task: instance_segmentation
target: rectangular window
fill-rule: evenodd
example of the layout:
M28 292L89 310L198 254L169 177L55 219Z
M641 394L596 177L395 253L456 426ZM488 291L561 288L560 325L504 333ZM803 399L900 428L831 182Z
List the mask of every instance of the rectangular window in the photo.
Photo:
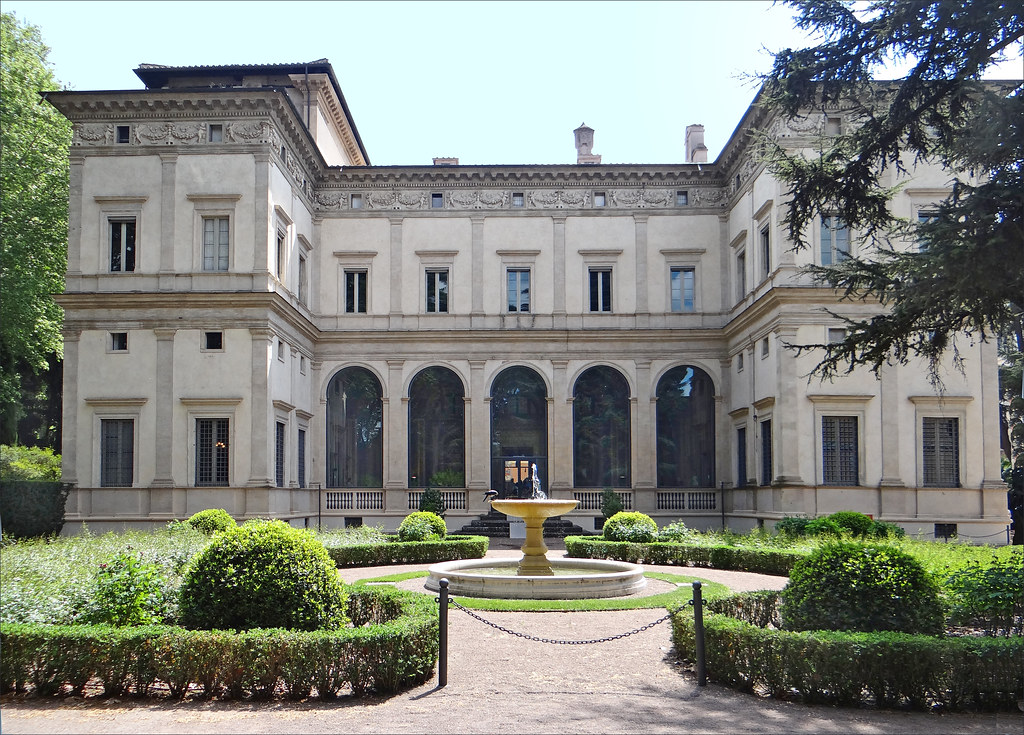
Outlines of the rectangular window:
M507 269L507 299L509 312L530 312L530 269Z
M448 269L426 271L426 303L425 307L427 313L447 313L449 309L448 298Z
M219 331L208 331L203 333L203 349L209 351L218 351L223 350L223 332Z
M345 313L367 313L367 271L359 270L345 270Z
M590 312L611 312L611 276L612 274L610 269L591 269L589 272L589 286Z
M350 207L353 209L359 209L363 208L363 198L362 194L352 194L350 200Z
M125 144L130 142L130 126L126 125L118 125L116 128L116 143L121 144Z
M203 271L227 271L229 266L229 243L230 239L229 218L225 217L203 217Z
M959 418L924 417L922 427L922 443L923 485L929 487L960 487L959 436Z
M934 211L925 211L923 210L918 212L918 226L929 224L938 220L938 212ZM919 252L927 247L927 242L923 237L919 236L917 241L917 245Z
M298 298L301 304L307 305L308 293L308 281L307 260L305 256L300 253L299 258L298 285Z
M827 340L829 344L835 344L843 342L846 338L847 334L847 330L844 328L833 328L829 327L827 333Z
M443 193L431 193L431 208L436 208L438 209L443 208L444 204Z
M593 203L594 207L606 207L606 196L605 192L594 192L594 198Z
M136 218L109 219L110 235L110 272L134 272L136 264Z
M742 352L737 354L736 358L737 372L742 372L744 368L744 355Z
M771 271L771 247L770 228L766 227L760 231L761 267L761 274L762 278L767 278Z
M761 421L761 485L766 486L771 484L773 477L772 434L771 419Z
M101 419L100 462L100 486L105 487L132 487L134 479L134 419Z
M223 126L220 124L210 124L208 130L208 141L212 143L218 143L223 141Z
M736 274L737 300L742 300L746 293L746 263L745 252L740 252L736 257Z
M671 297L671 311L676 312L689 312L695 310L695 268L672 268L670 275Z
M512 207L516 208L520 208L524 207L525 202L523 193L518 192L512 194Z
M298 486L302 488L306 487L306 474L305 465L306 443L306 431L299 428L297 442L297 459Z
M737 439L737 462L736 487L744 487L747 483L747 466L746 427L741 427L737 429L736 437Z
M226 418L196 418L196 486L225 486L229 484L229 435L230 421Z
M688 190L676 190L676 206L684 206L688 205Z
M841 134L842 126L842 120L838 117L827 117L825 123L825 134L829 136L837 136Z
M277 487L285 487L285 452L286 430L286 424L280 422L276 422L275 445L275 482Z
M128 332L112 332L110 335L110 351L128 351Z
M277 345L277 359L283 362L285 359L287 347L283 340L278 340Z
M278 230L275 243L275 274L278 280L283 280L285 270L286 248L286 236L284 232Z
M822 442L822 482L826 485L835 485L854 486L859 484L858 445L858 418L854 416L823 416L821 420Z
M820 251L821 265L835 265L850 256L850 248L849 229L843 221L835 216L827 216L822 218L821 227L821 247Z
M768 357L770 353L770 342L769 337L764 337L761 343L761 358L763 359Z

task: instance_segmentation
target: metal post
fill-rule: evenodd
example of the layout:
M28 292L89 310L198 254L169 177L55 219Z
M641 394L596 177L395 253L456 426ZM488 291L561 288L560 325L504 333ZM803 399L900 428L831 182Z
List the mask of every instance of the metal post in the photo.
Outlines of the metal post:
M448 628L448 608L449 604L448 593L449 581L446 577L439 580L440 592L438 600L439 604L439 650L438 673L438 687L446 687L447 681Z
M705 648L703 614L702 585L698 580L692 584L693 596L692 603L694 610L695 647L697 663L698 686L707 686Z

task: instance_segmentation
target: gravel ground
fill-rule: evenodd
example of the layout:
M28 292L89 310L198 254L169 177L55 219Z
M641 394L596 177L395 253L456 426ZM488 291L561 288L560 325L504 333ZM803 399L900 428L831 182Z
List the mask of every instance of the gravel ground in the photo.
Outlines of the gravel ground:
M1018 735L1024 730L1024 716L1019 713L949 714L821 707L763 699L716 686L698 687L692 671L676 659L667 622L631 637L593 645L553 645L524 640L488 626L455 609L450 615L448 685L438 689L436 677L419 687L388 698L341 699L334 703L250 702L171 702L159 700L97 699L38 700L8 694L0 700L0 731L8 733L607 733L636 732L669 733L1004 733ZM663 609L582 613L481 613L483 617L508 629L543 638L577 640L617 635L662 618ZM782 588L786 578L715 570L648 567L651 571L687 573L740 590ZM415 569L420 566L342 570L347 581ZM518 556L517 549L506 542L493 543L488 557ZM553 557L563 554L554 540L548 542Z

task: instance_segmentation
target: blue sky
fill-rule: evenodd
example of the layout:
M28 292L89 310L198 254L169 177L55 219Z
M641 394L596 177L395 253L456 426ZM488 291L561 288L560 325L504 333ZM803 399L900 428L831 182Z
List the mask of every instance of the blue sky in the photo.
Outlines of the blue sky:
M790 9L764 1L668 2L56 2L5 0L3 9L40 28L58 80L73 90L142 88L132 70L142 63L177 65L296 62L326 58L331 61L372 162L378 165L429 164L433 156L454 156L468 164L574 164L573 130L583 122L596 130L594 150L607 163L681 163L685 126L696 122L705 125L710 158L717 156L754 96L757 84L748 77L771 68L771 51L808 45L812 40L794 29Z

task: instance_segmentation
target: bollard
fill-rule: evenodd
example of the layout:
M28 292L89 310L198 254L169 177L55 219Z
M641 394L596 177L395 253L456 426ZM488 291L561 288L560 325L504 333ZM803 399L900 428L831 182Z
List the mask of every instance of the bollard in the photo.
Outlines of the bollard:
M695 649L697 661L697 670L698 686L702 687L707 685L704 632L703 615L702 584L698 580L692 583L693 596L692 603L694 610Z
M439 603L439 650L438 673L438 688L445 687L447 682L448 619L448 609L449 605L448 594L449 580L443 577L439 583L440 588Z

